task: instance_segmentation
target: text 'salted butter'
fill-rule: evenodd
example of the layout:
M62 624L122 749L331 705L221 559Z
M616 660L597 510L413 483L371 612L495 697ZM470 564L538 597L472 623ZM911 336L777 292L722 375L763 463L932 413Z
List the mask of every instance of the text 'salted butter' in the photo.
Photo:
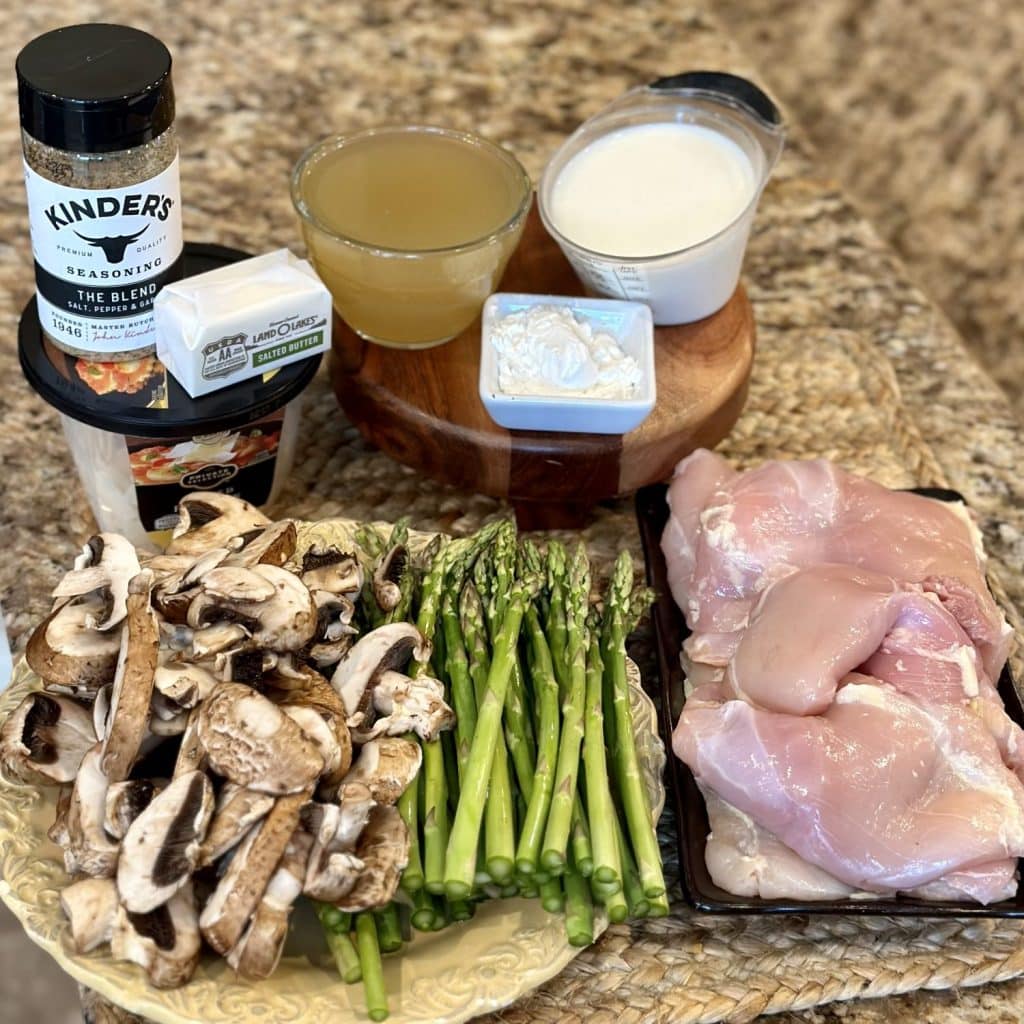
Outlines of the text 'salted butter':
M158 357L191 397L198 397L329 349L332 311L331 296L309 264L283 249L166 285L155 300Z

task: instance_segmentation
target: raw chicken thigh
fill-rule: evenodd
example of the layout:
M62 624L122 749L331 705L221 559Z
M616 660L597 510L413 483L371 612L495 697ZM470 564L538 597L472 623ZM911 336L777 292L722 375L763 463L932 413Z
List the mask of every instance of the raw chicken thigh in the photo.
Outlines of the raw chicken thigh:
M662 540L674 595L693 631L684 654L691 691L673 736L674 751L692 770L706 798L712 828L705 859L717 884L737 894L810 899L905 892L926 898L994 902L1015 892L1017 859L1024 849L1024 734L1007 716L994 684L1005 660L1011 632L985 585L980 547L967 513L919 496L893 492L823 462L769 463L741 475L712 453L698 451L678 466L669 494L671 517Z

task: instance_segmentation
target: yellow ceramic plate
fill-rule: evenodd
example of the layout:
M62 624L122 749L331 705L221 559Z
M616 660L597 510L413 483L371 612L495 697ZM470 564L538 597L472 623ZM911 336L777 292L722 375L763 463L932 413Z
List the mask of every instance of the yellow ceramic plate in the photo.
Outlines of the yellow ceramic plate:
M294 911L292 929L281 964L271 979L256 983L240 982L222 959L205 954L191 983L177 990L161 991L151 987L139 967L113 960L105 950L73 957L63 949L66 924L59 905L59 892L68 882L59 849L48 840L47 831L54 819L56 790L13 784L0 777L0 897L18 917L30 938L48 952L67 973L114 1003L157 1024L234 1024L241 1019L279 1023L368 1021L361 985L348 986L341 982L326 951L316 919L303 899ZM392 1022L461 1022L509 1004L556 975L579 951L567 944L562 916L546 914L538 900L485 901L472 920L435 933L415 933L411 942L383 961ZM656 820L664 804L663 770L666 754L658 736L655 708L640 687L639 671L630 663L631 697L638 748ZM20 661L0 702L2 720L40 680ZM349 532L339 524L317 524L316 534Z

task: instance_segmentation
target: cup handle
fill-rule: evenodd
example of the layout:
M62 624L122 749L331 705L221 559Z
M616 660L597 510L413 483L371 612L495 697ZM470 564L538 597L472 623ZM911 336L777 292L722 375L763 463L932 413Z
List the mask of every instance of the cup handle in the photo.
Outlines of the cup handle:
M721 94L730 98L748 108L767 124L773 127L782 127L782 116L776 105L764 91L748 79L726 72L702 70L696 70L661 77L650 83L647 88L662 91L689 89Z

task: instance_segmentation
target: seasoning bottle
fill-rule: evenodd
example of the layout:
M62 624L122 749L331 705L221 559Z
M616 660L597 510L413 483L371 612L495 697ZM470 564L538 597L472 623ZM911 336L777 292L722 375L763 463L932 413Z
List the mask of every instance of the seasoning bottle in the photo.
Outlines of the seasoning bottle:
M50 31L26 45L16 60L28 209L35 267L38 310L44 333L60 350L95 361L116 361L137 358L156 351L152 302L164 283L182 277L182 236L178 160L170 54L162 42L141 30L112 24L82 24Z

